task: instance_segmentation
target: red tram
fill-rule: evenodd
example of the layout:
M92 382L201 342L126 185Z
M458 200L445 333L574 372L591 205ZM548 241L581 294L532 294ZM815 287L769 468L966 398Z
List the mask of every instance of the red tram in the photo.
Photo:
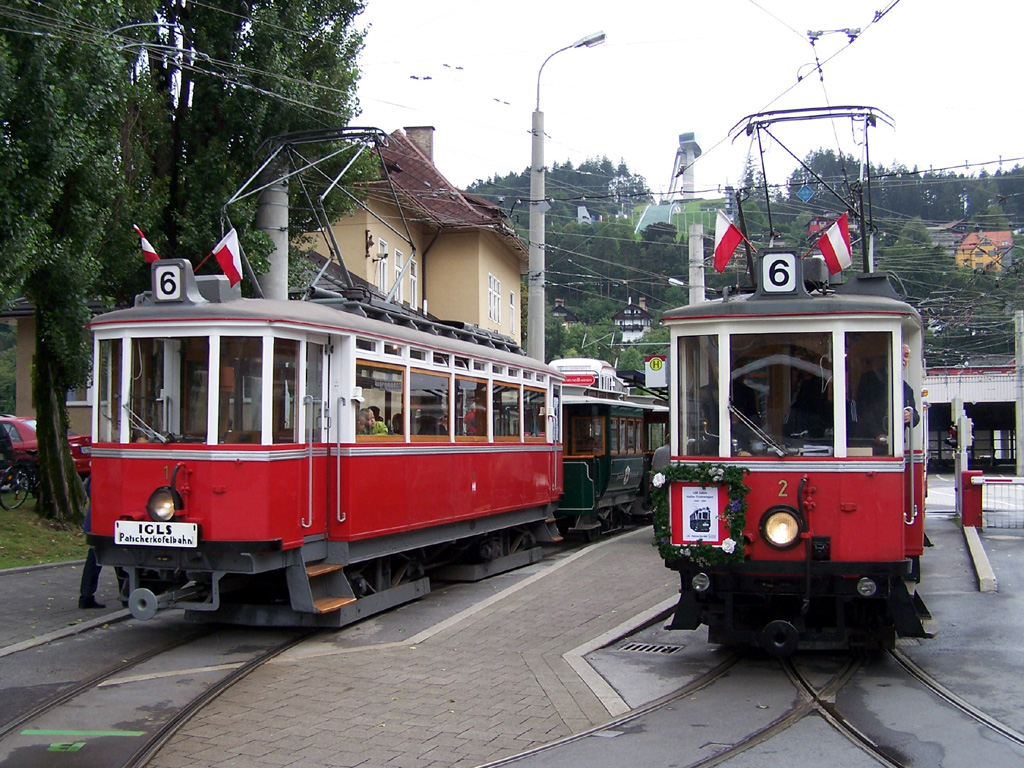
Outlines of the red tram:
M922 425L919 420L923 325L916 310L898 298L883 274L861 274L831 288L823 263L788 251L770 250L759 255L756 290L666 312L662 321L671 328L672 464L654 475L658 545L667 565L681 574L681 596L670 627L678 630L709 626L709 641L722 644L753 643L776 655L788 655L798 648L892 647L896 636L924 638L926 610L916 591L924 542Z
M559 411L560 373L522 355L509 339L477 329L455 328L345 297L300 301L245 299L220 276L196 277L186 260L163 260L153 264L152 289L129 308L101 315L93 321L97 397L93 414L92 531L89 537L101 564L122 567L129 577L128 603L135 616L149 619L160 607L179 606L189 619L260 625L339 626L427 593L430 575L469 580L538 560L542 544L559 540L552 516L562 490Z

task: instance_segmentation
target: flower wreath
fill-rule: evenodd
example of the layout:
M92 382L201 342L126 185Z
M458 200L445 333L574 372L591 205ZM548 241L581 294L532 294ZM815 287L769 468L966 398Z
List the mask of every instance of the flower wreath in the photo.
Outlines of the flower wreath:
M703 564L743 562L745 547L743 536L747 506L745 498L750 489L743 481L749 470L745 468L703 462L692 464L682 464L674 463L656 472L652 477L655 539L654 543L668 565L688 559ZM729 498L725 511L729 535L719 547L701 542L680 547L672 544L669 515L669 488L673 482L698 483L703 487L712 486L724 486Z

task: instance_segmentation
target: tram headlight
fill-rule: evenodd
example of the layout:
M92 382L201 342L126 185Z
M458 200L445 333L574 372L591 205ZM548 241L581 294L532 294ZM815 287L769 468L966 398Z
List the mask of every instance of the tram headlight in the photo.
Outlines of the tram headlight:
M703 592L708 590L712 584L710 578L706 573L700 572L691 577L691 588L696 592Z
M168 486L162 486L153 491L147 503L147 511L152 520L159 522L168 522L174 517L176 510L176 495L172 488Z
M760 527L761 536L766 543L777 549L788 549L794 546L798 542L802 527L799 514L794 508L783 506L775 506L767 510L761 518Z
M857 591L860 596L865 597L871 597L875 595L877 591L877 585L871 578L863 577L857 581Z

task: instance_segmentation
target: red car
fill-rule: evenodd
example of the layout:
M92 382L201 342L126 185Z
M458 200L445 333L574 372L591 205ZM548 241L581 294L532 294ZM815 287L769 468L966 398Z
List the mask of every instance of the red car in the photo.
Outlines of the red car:
M36 419L2 415L0 419L0 429L5 430L11 441L14 451L15 460L35 460L35 456L27 452L37 450L38 442L36 434ZM91 438L68 432L68 441L77 472L82 477L89 475L91 458Z

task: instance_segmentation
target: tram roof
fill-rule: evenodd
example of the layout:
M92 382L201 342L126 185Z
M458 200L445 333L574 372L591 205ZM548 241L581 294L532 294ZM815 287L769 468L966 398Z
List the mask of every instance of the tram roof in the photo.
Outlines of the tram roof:
M908 316L921 323L920 315L914 307L899 298L889 283L886 274L873 273L853 276L834 290L820 290L800 296L776 297L754 293L730 294L721 299L666 310L662 316L662 321L726 318L761 317L867 315L893 315Z
M111 311L95 317L89 325L94 330L122 326L218 324L228 326L243 323L269 327L284 326L320 332L351 331L470 357L485 358L502 364L546 372L560 379L562 373L527 356L509 351L507 347L491 340L490 335L482 331L477 334L441 323L384 315L379 319L365 315L356 303L340 301L332 302L237 298L232 300L200 303L161 303L144 301L130 308Z

